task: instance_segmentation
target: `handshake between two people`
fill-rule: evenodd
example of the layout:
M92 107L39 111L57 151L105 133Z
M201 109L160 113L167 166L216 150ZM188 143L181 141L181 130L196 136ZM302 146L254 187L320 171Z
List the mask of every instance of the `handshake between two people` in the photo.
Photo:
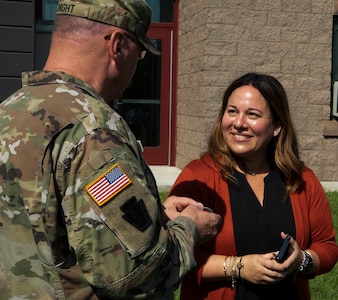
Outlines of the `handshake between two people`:
M164 210L166 215L169 219L173 219L179 216L183 216L188 217L193 220L196 226L197 230L199 234L198 244L206 241L213 237L217 234L218 230L218 226L221 221L221 216L217 214L213 213L211 209L203 206L203 204L192 199L187 197L170 196L163 202Z

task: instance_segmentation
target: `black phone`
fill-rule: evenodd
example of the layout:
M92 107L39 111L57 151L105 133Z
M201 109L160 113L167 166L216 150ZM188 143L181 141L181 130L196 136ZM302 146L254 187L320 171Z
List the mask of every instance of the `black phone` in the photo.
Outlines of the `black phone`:
M291 236L289 235L287 235L287 236L283 242L280 248L278 255L276 257L276 261L280 263L286 258L288 250L288 248Z

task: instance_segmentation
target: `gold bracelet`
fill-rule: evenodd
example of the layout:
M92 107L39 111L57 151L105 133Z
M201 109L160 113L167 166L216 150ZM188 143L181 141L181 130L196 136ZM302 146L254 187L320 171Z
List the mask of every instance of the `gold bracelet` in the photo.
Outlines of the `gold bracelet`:
M223 264L223 269L226 280L227 278L226 264L227 256L225 256Z

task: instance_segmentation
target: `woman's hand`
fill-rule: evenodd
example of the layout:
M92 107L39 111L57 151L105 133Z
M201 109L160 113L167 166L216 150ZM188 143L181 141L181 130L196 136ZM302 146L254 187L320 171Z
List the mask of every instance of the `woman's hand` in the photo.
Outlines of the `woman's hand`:
M301 263L303 258L303 255L299 246L295 239L291 237L289 246L288 251L288 255L286 259L279 265L282 265L288 272L288 274L294 273L297 270ZM281 232L281 236L284 240L285 239L287 235L283 232ZM278 252L274 252L274 255L277 256Z
M242 261L244 266L241 272L241 277L245 280L255 284L270 284L275 283L284 279L287 275L287 271L278 264L275 260L275 255L271 252L272 253L260 254L251 254L243 256Z
M279 251L262 254L254 254L243 256L242 260L244 267L241 273L241 277L245 280L257 284L270 284L275 283L282 280L296 271L301 263L302 259L302 254L298 245L296 241L291 237L289 246L288 251L288 256L282 263L278 263L275 259ZM285 239L287 235L283 231L280 236Z

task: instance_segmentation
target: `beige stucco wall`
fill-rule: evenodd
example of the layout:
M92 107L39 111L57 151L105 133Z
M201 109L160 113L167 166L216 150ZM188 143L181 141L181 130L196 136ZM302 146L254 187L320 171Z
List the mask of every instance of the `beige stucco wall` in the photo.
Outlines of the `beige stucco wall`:
M326 138L323 134L323 124L330 120L331 82L332 22L335 1L329 0L214 0L210 1L200 0L180 0L179 7L178 81L177 116L177 150L176 165L181 168L192 159L199 157L200 153L206 149L207 138L221 103L221 97L229 82L243 74L251 71L268 73L279 79L288 93L293 120L298 134L301 156L305 163L315 171L321 181L338 181L338 138L334 137Z

